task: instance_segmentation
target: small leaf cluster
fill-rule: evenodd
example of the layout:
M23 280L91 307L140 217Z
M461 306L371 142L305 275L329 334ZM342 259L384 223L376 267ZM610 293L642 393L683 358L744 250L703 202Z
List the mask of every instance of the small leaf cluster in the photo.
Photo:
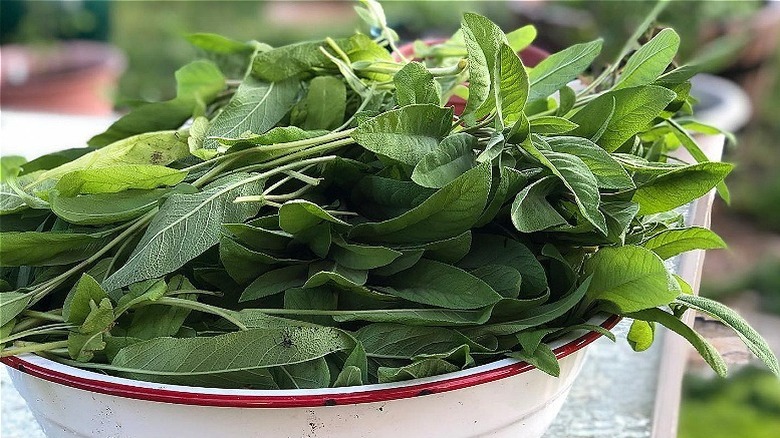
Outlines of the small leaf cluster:
M678 210L716 187L727 197L723 181L732 165L708 161L690 133L717 131L691 119L690 79L696 67L672 64L680 38L668 28L631 50L587 85L572 82L585 75L601 49L601 40L575 45L528 67L518 55L537 35L531 26L506 34L485 17L465 13L460 31L439 44L416 43L412 60L395 49L397 39L376 2L366 0L358 13L380 32L375 39L363 34L278 47L200 34L189 39L219 62L198 60L177 71L178 94L170 101L140 104L83 148L67 150L28 161L3 157L0 235L0 340L4 356L32 352L69 364L148 381L204 386L264 388L315 388L392 382L443 374L508 357L526 361L555 376L560 369L550 344L570 332L594 331L612 335L591 321L601 312L636 319L628 340L639 351L651 345L656 322L682 334L720 374L726 371L715 349L679 319L690 308L723 319L775 373L777 361L759 336L727 307L690 295L690 287L663 263L686 250L722 248L725 242L706 228L686 226ZM684 164L669 155L677 148L687 149L697 162ZM464 98L466 107L455 112L448 101Z

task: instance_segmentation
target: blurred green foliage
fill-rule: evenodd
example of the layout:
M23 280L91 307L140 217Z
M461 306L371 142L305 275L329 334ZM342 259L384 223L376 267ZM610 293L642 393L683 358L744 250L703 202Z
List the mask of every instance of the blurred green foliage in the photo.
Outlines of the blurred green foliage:
M704 282L701 287L701 295L720 300L749 291L756 293L759 297L761 311L780 314L780 258L769 258L754 267L750 271L735 275L729 282L721 280L716 283Z
M728 379L717 379L688 376L684 382L684 400L682 404L678 435L679 438L776 438L780 429L780 381L770 373L763 370L752 368L745 368Z

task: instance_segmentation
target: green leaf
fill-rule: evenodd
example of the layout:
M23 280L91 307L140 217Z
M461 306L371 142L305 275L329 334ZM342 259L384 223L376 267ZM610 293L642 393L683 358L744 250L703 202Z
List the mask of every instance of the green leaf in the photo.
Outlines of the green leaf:
M312 310L317 311L332 311L337 309L339 296L338 291L327 287L320 287L316 288L295 288L287 289L284 293L284 309ZM327 315L299 315L294 318L304 321L323 326L335 326L333 319Z
M330 374L327 361L323 358L320 358L295 364L281 366L271 369L271 373L280 389L311 389L328 387L330 383Z
M87 317L92 310L90 302L99 303L104 299L109 297L107 293L92 276L83 273L78 282L67 295L63 304L62 315L66 322L76 325L80 325L84 323Z
M387 309L365 310L342 311L331 317L337 322L363 321L375 323L392 323L410 326L446 327L467 326L482 324L486 322L490 315L490 307L484 309L468 310L457 310L422 308L410 309Z
M442 359L433 358L420 360L406 366L398 368L378 367L378 377L379 383L389 383L435 376L460 370L460 368Z
M180 170L157 165L115 165L105 167L76 170L63 175L56 184L55 188L61 196L72 197L81 194L115 193L130 189L152 189L164 186L172 186L178 184L186 177L187 173Z
M296 199L284 203L279 209L279 224L281 229L291 234L297 234L303 231L311 228L323 222L327 222L349 228L349 224L335 217L316 204L302 199Z
M554 377L559 377L560 373L560 366L554 353L548 345L544 344L540 344L534 352L530 353L523 351L509 353L507 356L516 359L527 362L542 371Z
M272 128L285 116L295 103L300 89L300 82L293 80L274 82L262 82L248 76L241 84L235 94L225 108L211 121L204 144L205 149L217 149L218 144L216 140L210 137L236 137L246 133L261 134Z
M472 168L476 164L474 150L477 146L477 138L467 133L457 133L444 138L439 145L420 160L415 167L411 177L414 182L424 187L439 188L444 186Z
M471 249L468 255L458 263L458 267L470 271L484 266L495 265L502 265L517 270L522 275L521 294L526 297L535 295L547 289L547 282L545 270L530 249L518 241L507 237L487 234L475 234Z
M715 348L705 339L691 328L676 317L660 309L646 309L626 315L627 316L636 319L649 322L656 322L684 337L699 353L703 358L719 376L725 377L727 373L727 368L725 363Z
M81 225L101 225L125 222L138 217L156 207L163 198L173 192L193 193L197 190L193 186L184 185L173 189L130 190L119 193L114 193L90 195L82 195L74 197L64 197L53 191L49 196L50 205L53 212L59 217L71 223Z
M333 385L334 388L354 386L360 386L364 384L364 381L362 377L362 373L361 369L355 366L345 366L339 373Z
M509 313L504 310L500 311L497 305L493 312L506 316L510 315L516 319L476 327L470 330L470 335L478 335L491 334L497 336L511 335L527 329L537 327L550 322L564 315L580 303L588 290L592 277L587 277L578 287L574 287L565 295L558 300L544 304L538 305L545 297L525 301L517 300L508 300L502 301L509 310L516 310L516 306L526 311L520 311L519 318L516 312Z
M307 130L331 130L337 128L343 123L346 106L346 89L344 82L335 77L329 76L322 76L313 78L310 84L309 89L303 104L305 107L306 117L303 128Z
M346 333L329 327L316 327L295 325L291 324L286 327L276 328L258 328L209 337L201 337L180 339L172 338L159 338L130 345L120 350L112 362L113 366L126 369L136 376L143 376L144 380L196 384L200 382L210 382L209 377L223 377L232 379L251 380L251 374L262 369L301 363L320 358L334 352L349 349L354 343ZM245 376L230 376L231 373L243 373Z
M71 172L90 169L95 169L116 166L141 165L166 165L190 155L186 137L182 132L172 131L162 131L158 132L147 132L123 139L94 151L54 168L40 173L26 188L35 187L48 180L56 180Z
M655 235L646 241L642 246L653 251L660 257L665 260L687 251L698 249L704 250L711 249L725 248L726 244L717 234L706 228L700 227L692 227L681 229L669 229Z
M353 244L342 241L336 240L334 245L331 249L330 255L337 264L347 268L359 270L368 270L388 265L403 254L399 251L381 246L373 246Z
M13 266L50 266L65 265L86 259L102 248L108 242L108 236L101 234L90 234L59 232L52 231L46 232L8 232L0 233L0 257L4 267Z
M277 294L289 289L303 286L306 281L308 270L308 266L304 265L293 265L269 271L261 275L246 288L239 299L239 302L243 302L258 299Z
M686 306L696 309L715 317L737 333L753 354L764 362L769 369L776 375L780 375L780 364L769 346L759 333L754 329L738 314L733 310L726 306L720 303L710 299L693 295L680 295L676 300Z
M240 135L236 137L216 137L217 141L224 146L218 148L218 150L228 150L231 146L238 145L254 146L265 145L272 145L280 143L287 143L297 141L310 139L328 134L328 131L319 130L313 131L307 131L295 126L278 126L262 134Z
M233 204L235 197L254 194L260 191L261 183L256 181L246 182L247 174L234 174L220 179L206 186L199 194L174 194L165 201L150 223L145 233L126 263L102 284L108 290L120 288L134 282L162 276L174 271L204 252L219 241L222 222L241 222L257 214L258 206L247 203Z
M407 105L401 108L383 113L360 124L352 136L356 142L372 152L391 158L414 167L425 155L435 149L439 143L450 131L452 120L452 107L444 108L428 104Z
M496 105L499 115L502 119L504 124L511 125L520 119L525 107L529 94L529 77L521 60L507 44L502 44L499 49L497 66L498 68L498 77L499 89L497 93L497 103Z
M508 42L505 35L498 26L485 17L472 13L464 13L461 26L468 55L469 87L469 94L466 106L462 115L467 124L473 125L478 117L475 113L489 101L493 87L493 74L496 70L495 66L501 45Z
M647 43L641 47L628 59L614 88L617 89L650 84L661 75L672 61L679 47L680 41L679 35L672 28L666 28L657 34Z
M627 339L630 345L633 350L639 352L647 350L652 344L654 340L655 328L655 323L639 320L634 320L627 335Z
M601 95L586 105L569 119L580 126L570 133L574 136L592 138L602 127L603 121L609 119L606 129L596 142L608 152L613 152L634 135L647 128L650 124L676 96L674 92L659 86L649 85L610 91ZM614 105L614 112L610 119L608 116Z
M137 107L114 123L103 133L91 138L88 143L91 147L102 147L128 137L147 132L167 130L178 128L197 111L214 100L225 87L225 78L217 67L209 61L199 60L188 64L176 71L177 91L177 98L168 101L151 103L146 103Z
M661 175L640 186L635 193L632 201L640 205L639 215L646 215L668 211L693 201L706 194L725 178L734 168L733 164L718 162L706 162L677 168Z
M397 102L399 106L404 106L416 104L424 104L441 105L441 86L434 80L433 76L424 65L416 61L412 61L399 70L394 76L393 81L396 89L395 96Z
M563 87L574 79L588 67L600 53L603 41L599 39L588 43L577 44L551 55L543 60L529 72L530 89L528 101L545 98Z
M254 44L234 40L221 35L210 33L193 33L185 36L185 39L191 44L205 51L210 52L224 54L228 54L252 52L254 49Z
M603 189L623 191L635 189L634 182L621 164L617 161L607 152L594 143L589 140L582 138L566 136L546 138L547 143L553 151L563 153L574 155L581 159L590 170L596 178L598 187Z
M667 270L659 256L647 249L637 246L603 247L584 263L584 275L593 275L587 296L589 300L601 300L607 302L619 312L624 314L671 303L680 292L678 284Z
M486 283L495 291L505 298L518 298L522 281L522 276L518 270L509 266L495 264L497 265L483 265L468 272Z
M3 182L10 175L14 176L18 175L22 167L27 161L24 157L18 156L2 156L0 159L0 182Z
M471 310L497 303L502 297L482 280L467 272L451 265L426 259L422 259L412 267L397 275L387 278L385 290L390 294L414 302L448 309L461 310Z
M553 116L542 116L530 119L530 132L538 134L561 134L569 132L577 128L579 125L565 118Z
M0 327L3 327L11 321L22 312L26 310L32 298L32 294L17 292L2 292L0 295Z
M489 163L484 163L467 172L440 189L416 207L396 217L380 222L371 222L359 224L352 228L349 237L360 241L371 242L412 243L430 242L456 236L471 228L479 218L485 205L490 189L492 175Z
M176 335L183 325L185 320L192 311L186 308L164 305L152 305L144 307L142 311L134 311L132 321L125 335L125 336L143 340ZM196 289L192 283L183 276L177 275L168 282L167 292L184 291L191 291ZM197 294L178 294L179 298L196 301Z
M416 327L397 324L378 323L365 326L355 332L355 338L362 344L369 359L374 358L397 359L410 359L416 356L429 354L445 354L464 345L468 345L478 350L485 351L485 349L474 343L465 336L454 330L438 327Z
M586 164L579 157L570 154L544 150L540 151L533 146L526 143L521 146L538 160L563 182L573 195L580 212L584 217L589 222L605 235L607 234L606 220L598 208L600 204L600 195L598 189L598 181Z
M532 25L527 25L506 34L506 36L509 45L514 52L519 52L529 46L535 39L537 35L537 29Z

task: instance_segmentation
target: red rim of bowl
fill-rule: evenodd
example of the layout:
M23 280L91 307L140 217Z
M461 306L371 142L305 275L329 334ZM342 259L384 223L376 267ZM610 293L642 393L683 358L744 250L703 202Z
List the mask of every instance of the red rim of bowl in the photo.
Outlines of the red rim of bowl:
M214 388L199 388L205 392L193 392L191 388L179 387L186 390L175 390L149 386L134 386L131 379L111 378L118 382L99 380L100 374L95 373L95 378L77 376L54 370L27 361L19 357L4 357L0 362L29 375L54 383L88 391L107 395L147 401L199 406L245 408L290 408L313 407L359 404L394 400L447 392L487 383L517 375L535 369L532 365L520 361L464 376L447 378L445 374L438 380L415 384L411 382L395 387L374 389L369 388L376 385L366 385L364 390L357 389L350 392L291 395L287 394L268 395L268 391L263 391L263 395L215 393L207 393ZM557 358L563 358L580 350L602 336L596 332L589 332L553 350ZM621 320L620 316L612 315L599 325L609 331ZM177 387L174 385L163 385L167 387Z

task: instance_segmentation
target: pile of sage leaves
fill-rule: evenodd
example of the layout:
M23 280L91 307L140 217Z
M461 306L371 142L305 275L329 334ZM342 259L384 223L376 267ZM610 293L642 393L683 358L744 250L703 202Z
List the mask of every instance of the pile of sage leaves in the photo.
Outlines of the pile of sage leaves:
M465 13L460 30L444 43L415 42L413 60L403 55L378 2L365 0L356 8L375 36L362 34L273 48L255 41L244 43L208 33L188 37L206 56L176 71L177 96L169 101L139 104L82 148L65 150L29 161L3 156L0 210L0 341L3 356L36 353L59 362L141 380L189 385L272 389L336 387L400 381L451 372L508 357L526 361L555 376L560 369L549 343L572 331L610 332L588 322L600 312L634 319L628 340L637 351L650 346L656 322L684 336L721 376L727 369L714 347L679 319L688 309L708 313L735 330L753 352L778 374L778 362L761 337L728 307L691 294L691 287L668 270L664 261L688 250L724 247L723 240L706 228L686 226L678 209L716 188L728 198L723 180L733 166L708 160L691 134L719 132L690 118L694 102L689 93L696 66L673 64L680 37L673 30L647 31L660 7L642 25L614 63L588 80L601 40L571 46L528 68L516 54L533 42L537 32L531 25L506 34L484 16ZM697 161L687 164L669 156L677 148L685 148ZM455 95L467 101L459 115L448 103Z

